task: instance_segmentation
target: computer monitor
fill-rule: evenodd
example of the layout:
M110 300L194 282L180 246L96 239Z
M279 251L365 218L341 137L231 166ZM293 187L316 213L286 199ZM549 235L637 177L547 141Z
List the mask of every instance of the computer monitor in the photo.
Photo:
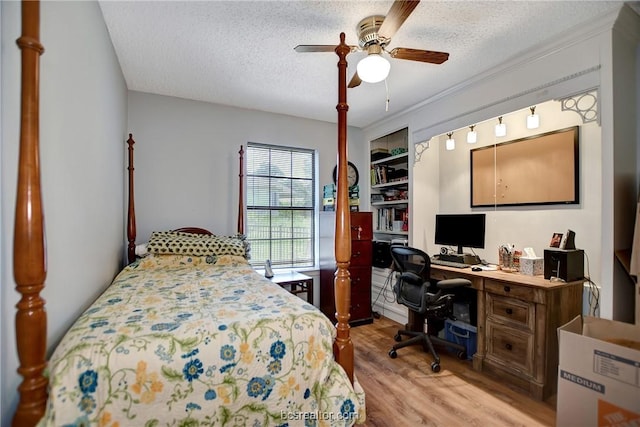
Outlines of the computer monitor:
M435 225L435 244L450 246L457 246L457 254L463 254L463 247L474 248L484 248L485 242L485 213L477 214L437 214Z

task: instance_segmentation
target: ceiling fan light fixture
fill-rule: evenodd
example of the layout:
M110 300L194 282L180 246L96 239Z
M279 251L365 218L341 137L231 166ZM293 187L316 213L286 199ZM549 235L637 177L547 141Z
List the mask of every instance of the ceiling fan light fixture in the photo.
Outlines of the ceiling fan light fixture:
M370 83L376 83L386 79L390 70L390 65L389 61L377 53L370 53L369 55L358 62L357 67L357 73L361 80Z

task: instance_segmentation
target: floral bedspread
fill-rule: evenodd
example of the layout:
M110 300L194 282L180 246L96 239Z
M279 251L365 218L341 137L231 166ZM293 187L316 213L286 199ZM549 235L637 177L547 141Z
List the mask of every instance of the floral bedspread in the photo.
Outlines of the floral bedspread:
M357 384L355 392L343 370L333 359L332 348L335 329L329 320L313 306L259 276L243 258L231 256L215 258L162 255L144 258L126 267L103 294L72 326L56 349L49 363L50 392L47 410L40 426L94 425L115 427L130 426L341 426L364 422L364 394Z

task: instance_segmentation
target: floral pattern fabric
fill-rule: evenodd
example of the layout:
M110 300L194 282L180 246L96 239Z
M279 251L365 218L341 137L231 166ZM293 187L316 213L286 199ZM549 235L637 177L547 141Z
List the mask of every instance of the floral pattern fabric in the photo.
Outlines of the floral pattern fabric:
M56 349L49 364L50 388L47 410L40 426L232 426L344 426L364 422L364 394L356 382L354 389L344 371L333 359L332 350L335 328L327 318L314 307L257 274L243 257L225 255L217 257L193 257L177 255L152 255L130 264L115 278L112 284L73 325Z
M238 234L231 236L223 236L196 234L183 232L171 231L153 231L147 245L147 252L154 254L177 254L195 256L207 256L230 255L244 256L246 259L250 259L250 246L246 239L246 235Z

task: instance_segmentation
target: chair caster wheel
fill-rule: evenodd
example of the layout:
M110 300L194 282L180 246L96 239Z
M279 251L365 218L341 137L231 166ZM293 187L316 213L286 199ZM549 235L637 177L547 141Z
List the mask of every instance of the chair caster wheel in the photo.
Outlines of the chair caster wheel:
M438 373L440 370L440 364L436 362L433 362L431 365L431 369L434 373Z
M457 353L457 357L462 360L465 360L467 358L467 354L466 351L460 351Z
M397 342L400 342L402 340L402 336L398 333L394 336L394 340Z
M397 358L397 353L395 349L391 349L388 353L389 357L393 359Z

